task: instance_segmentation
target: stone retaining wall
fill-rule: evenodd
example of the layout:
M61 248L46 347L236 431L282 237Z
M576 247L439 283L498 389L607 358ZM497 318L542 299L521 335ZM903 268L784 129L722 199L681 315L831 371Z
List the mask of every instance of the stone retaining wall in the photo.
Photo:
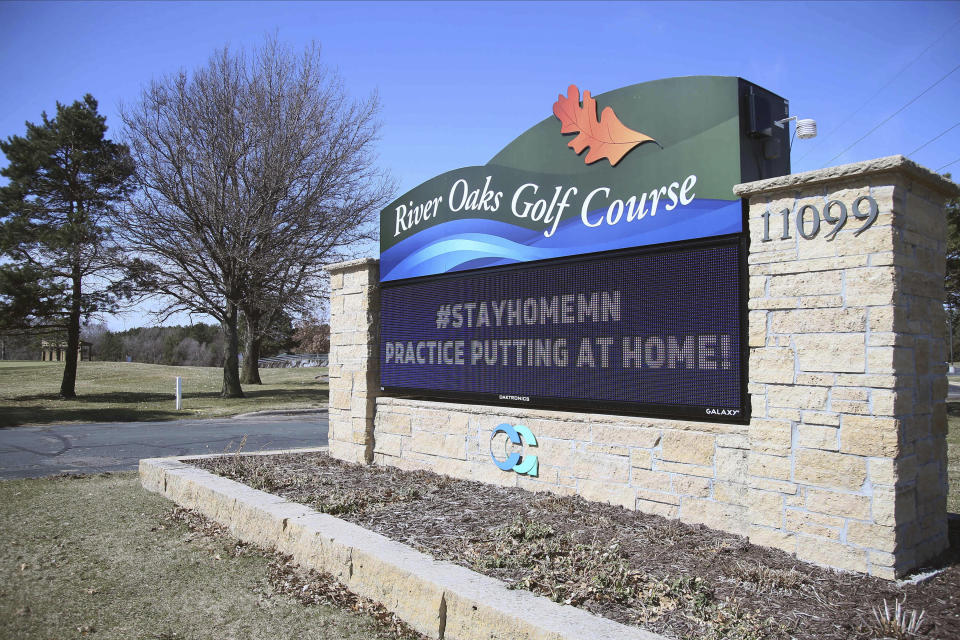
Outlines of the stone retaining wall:
M457 477L581 496L748 535L752 541L796 553L801 559L890 578L921 565L947 546L945 504L947 487L943 293L945 226L943 200L958 193L956 185L899 156L736 186L735 192L749 201L749 386L751 419L748 425L684 421L422 401L377 396L378 276L376 260L331 266L330 451L342 459L433 470ZM491 432L503 423L527 425L538 439L539 474L535 478L499 470L489 458ZM869 214L871 198L878 208L874 221L861 232ZM843 210L848 219L836 233Z
M661 635L606 619L575 607L565 606L521 589L510 589L503 582L450 563L436 560L408 546L358 526L189 465L192 460L217 456L193 456L189 457L144 459L138 464L142 486L227 527L239 540L290 555L299 566L328 574L356 594L378 602L425 636L442 640L668 640ZM285 452L279 451L254 454L259 455Z

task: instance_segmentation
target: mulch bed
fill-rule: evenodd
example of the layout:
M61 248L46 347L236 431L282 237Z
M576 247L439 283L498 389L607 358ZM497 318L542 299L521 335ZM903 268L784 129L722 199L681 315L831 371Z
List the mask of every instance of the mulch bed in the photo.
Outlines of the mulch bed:
M271 456L228 456L194 462L197 466L352 522L440 559L454 562L507 583L614 620L678 638L791 638L816 640L862 638L960 638L960 521L951 521L951 549L936 564L946 569L920 584L904 584L813 566L780 551L752 545L743 537L575 497L564 497L455 479L428 472L349 464L319 453ZM910 613L924 614L915 634L906 632ZM905 621L895 622L894 602L902 602ZM884 600L891 611L884 615Z

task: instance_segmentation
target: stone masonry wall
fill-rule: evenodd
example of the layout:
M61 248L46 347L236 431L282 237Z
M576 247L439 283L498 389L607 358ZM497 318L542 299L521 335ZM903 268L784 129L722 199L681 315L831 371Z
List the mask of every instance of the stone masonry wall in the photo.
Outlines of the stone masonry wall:
M586 498L746 534L746 473L748 440L746 425L725 424L422 401L383 397L377 399L375 462L411 469L428 469L455 477L560 494L577 494ZM539 456L539 473L536 478L500 470L490 461L491 434L500 423L521 424L530 428L537 440L537 447L527 447L525 453ZM493 441L499 458L506 458L498 447L507 441Z
M327 266L330 277L330 301L329 406L329 429L328 436L330 455L353 462L369 463L373 461L374 415L376 394L379 388L379 262L373 259L363 259Z
M795 553L801 559L891 578L923 563L948 546L945 504L947 486L943 291L945 238L944 199L956 186L900 156L737 186L734 192L749 199L749 371L752 412L748 466L749 539ZM822 228L815 237L803 238L796 227L797 214L808 204L819 211ZM865 221L852 217L856 199L870 195L879 206L876 222L857 236ZM829 218L839 220L844 205L851 217L836 235L823 212L832 200ZM813 209L804 210L806 236L812 236ZM783 240L782 210L787 209L791 238ZM861 200L859 211L869 213L868 201Z
M743 534L756 543L781 548L804 560L891 578L915 568L946 547L946 440L943 290L945 224L942 209L944 198L957 194L957 186L899 156L741 185L734 192L749 199L749 388L752 421L747 425L684 421L377 397L378 271L376 260L358 261L331 266L330 452L341 459L431 470L466 479L581 496ZM538 447L523 450L539 457L537 478L499 470L490 459L491 434L500 423L524 424L536 435ZM877 203L876 221L859 233L866 220L854 217L855 202L865 196ZM493 447L518 448L499 435ZM789 238L783 239L783 209L787 210ZM869 215L868 199L859 200L859 213ZM795 222L801 210L806 221L800 234ZM842 229L834 233L844 208L848 217ZM814 234L813 207L821 224Z

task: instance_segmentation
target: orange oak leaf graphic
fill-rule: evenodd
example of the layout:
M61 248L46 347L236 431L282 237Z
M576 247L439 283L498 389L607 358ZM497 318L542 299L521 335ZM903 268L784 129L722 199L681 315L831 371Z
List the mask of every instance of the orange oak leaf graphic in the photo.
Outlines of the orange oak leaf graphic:
M561 121L561 134L579 133L568 145L579 155L588 145L590 149L584 160L585 164L591 164L606 157L613 167L630 151L639 144L646 142L653 142L659 145L652 137L631 129L622 124L610 106L604 108L598 121L596 102L591 96L589 91L583 91L583 107L580 106L580 91L576 85L569 85L567 96L559 95L553 106L554 115Z

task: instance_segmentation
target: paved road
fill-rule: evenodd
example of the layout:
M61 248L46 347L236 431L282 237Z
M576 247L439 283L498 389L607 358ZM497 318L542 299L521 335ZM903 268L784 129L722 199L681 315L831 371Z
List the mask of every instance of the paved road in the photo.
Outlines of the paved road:
M956 401L960 400L960 384L955 384L953 380L948 381L948 401Z
M248 435L244 451L319 446L327 445L327 413L314 414L257 416L238 418L165 422L70 424L7 428L0 429L0 479L36 477L61 473L94 473L136 469L141 458L196 454L221 453L229 446L234 450L243 436Z

